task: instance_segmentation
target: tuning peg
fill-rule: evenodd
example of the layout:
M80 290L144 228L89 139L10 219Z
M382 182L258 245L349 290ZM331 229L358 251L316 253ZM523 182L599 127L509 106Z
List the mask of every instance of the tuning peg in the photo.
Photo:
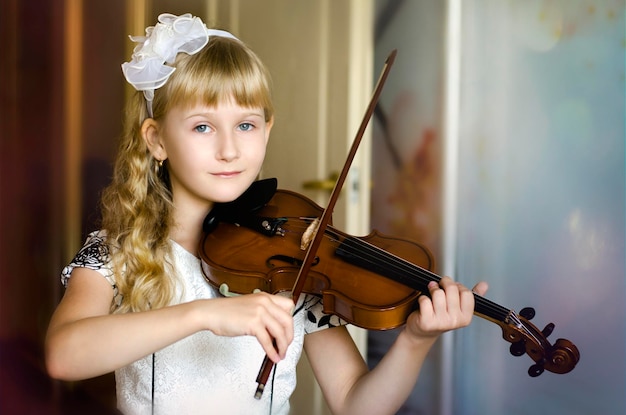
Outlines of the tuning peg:
M535 311L533 308L529 307L524 307L519 313L519 315L528 320L531 320L535 315Z
M510 345L510 353L514 356L521 356L525 354L526 350L525 345L525 341L521 340Z
M545 326L546 327L542 330L542 334L545 336L543 337L548 337L552 332L555 326L553 323L549 323L549 324Z
M542 364L537 363L537 364L530 366L528 373L531 377L536 377L540 375L544 372L544 368Z

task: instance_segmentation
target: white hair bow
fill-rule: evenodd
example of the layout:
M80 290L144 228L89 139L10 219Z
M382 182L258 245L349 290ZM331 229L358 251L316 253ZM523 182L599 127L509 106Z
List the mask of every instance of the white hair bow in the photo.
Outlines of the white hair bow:
M227 31L208 29L201 19L188 14L178 16L166 13L159 15L157 25L146 28L146 36L130 36L131 41L140 43L134 48L131 61L122 64L122 71L127 81L138 91L143 91L147 104L149 116L152 117L152 102L154 98L154 91L164 85L176 68L166 65L173 63L178 53L182 52L192 55L201 50L208 42L210 36L220 36L238 39Z

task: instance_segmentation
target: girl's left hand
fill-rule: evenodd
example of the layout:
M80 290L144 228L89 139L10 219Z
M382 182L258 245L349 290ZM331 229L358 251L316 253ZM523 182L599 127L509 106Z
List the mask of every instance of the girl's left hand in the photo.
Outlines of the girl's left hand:
M488 287L486 282L479 282L471 291L466 287L448 277L443 277L439 283L431 282L428 287L430 296L424 295L419 297L419 309L413 312L407 319L406 330L413 338L435 338L444 332L469 325L474 311L474 293L484 296Z

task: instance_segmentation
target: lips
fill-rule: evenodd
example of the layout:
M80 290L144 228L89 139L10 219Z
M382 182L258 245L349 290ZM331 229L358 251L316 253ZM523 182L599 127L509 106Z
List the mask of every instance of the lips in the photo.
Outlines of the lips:
M221 172L213 173L214 176L222 177L227 178L234 177L240 174L242 172L238 171L229 171L225 172Z

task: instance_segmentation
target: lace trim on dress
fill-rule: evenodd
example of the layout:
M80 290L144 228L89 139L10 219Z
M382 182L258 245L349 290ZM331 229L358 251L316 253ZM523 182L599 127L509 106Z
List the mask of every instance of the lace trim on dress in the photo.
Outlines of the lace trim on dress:
M111 269L109 247L106 241L106 233L103 231L94 231L88 235L84 244L74 258L61 272L61 282L66 288L73 270L80 267L92 269L104 276L111 285L114 291L114 297L113 302L118 307L121 303L122 297L117 287L114 276L113 270Z

